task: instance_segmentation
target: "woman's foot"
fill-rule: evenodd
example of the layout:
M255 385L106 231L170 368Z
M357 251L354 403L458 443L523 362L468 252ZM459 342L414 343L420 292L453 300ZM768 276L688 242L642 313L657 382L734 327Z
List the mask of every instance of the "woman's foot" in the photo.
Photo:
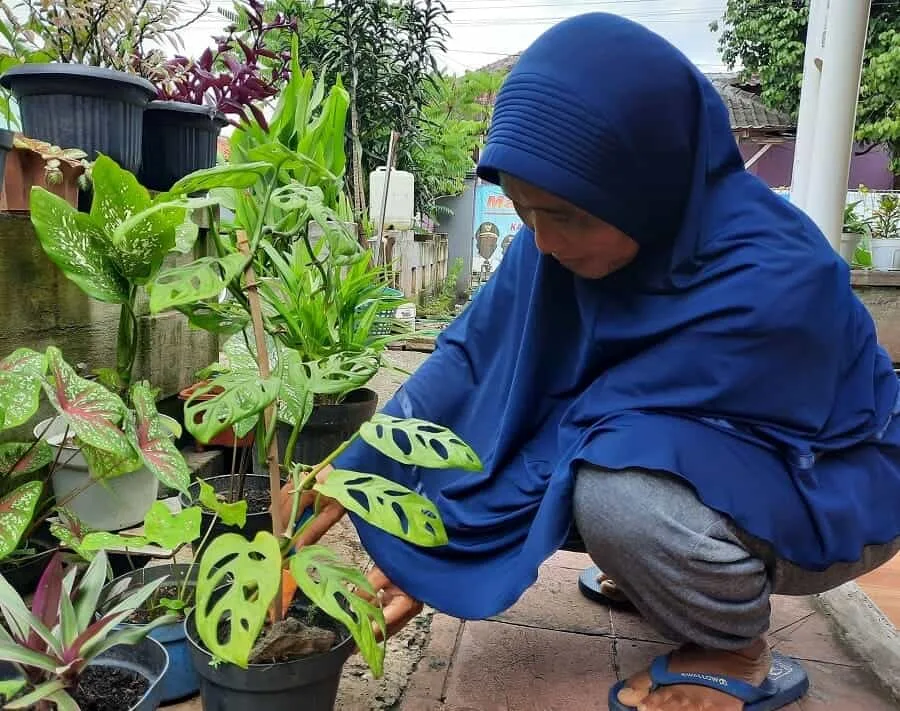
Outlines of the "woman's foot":
M621 591L613 580L608 576L601 572L597 577L597 582L601 593L605 596L617 602L624 603L628 602L627 596Z
M761 685L769 673L773 657L765 639L758 639L748 647L738 652L704 649L691 644L677 651L670 657L669 670L673 672L690 672L729 677L741 680L755 686ZM618 695L619 703L644 711L742 711L744 703L730 695L705 687L687 685L663 687L651 693L649 672L641 672L630 679Z

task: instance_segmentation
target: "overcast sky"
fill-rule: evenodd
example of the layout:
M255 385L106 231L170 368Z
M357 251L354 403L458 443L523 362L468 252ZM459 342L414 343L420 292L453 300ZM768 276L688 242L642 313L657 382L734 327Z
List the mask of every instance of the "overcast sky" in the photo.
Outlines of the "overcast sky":
M508 55L522 51L547 28L567 17L586 12L599 11L615 12L640 22L668 39L704 70L713 71L723 68L716 47L716 36L707 28L710 22L721 17L727 0L445 0L447 7L452 11L447 55L443 59L444 68L454 74L481 67ZM225 23L217 13L213 11L182 34L188 54L195 55L208 46L210 35L220 31ZM231 7L231 0L213 0L214 6ZM197 0L187 0L192 6Z

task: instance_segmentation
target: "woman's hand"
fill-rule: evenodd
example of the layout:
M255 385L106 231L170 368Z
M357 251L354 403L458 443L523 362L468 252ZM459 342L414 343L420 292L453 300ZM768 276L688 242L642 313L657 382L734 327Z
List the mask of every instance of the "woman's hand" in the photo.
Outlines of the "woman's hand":
M372 586L383 609L387 636L391 637L422 611L424 605L408 595L388 579L380 569L375 567L366 576ZM315 544L346 512L345 508L337 501L309 489L301 494L296 517L288 528L293 529L293 525L309 507L314 505L316 498L320 498L320 511L296 541L296 548ZM289 482L281 488L279 503L282 521L288 522L292 514L294 493L293 483ZM283 576L283 609L287 608L295 595L297 586L290 572L286 570ZM321 483L334 468L329 465L317 474L316 479ZM360 589L354 593L372 602L372 597ZM380 641L382 637L381 628L375 628L376 638Z

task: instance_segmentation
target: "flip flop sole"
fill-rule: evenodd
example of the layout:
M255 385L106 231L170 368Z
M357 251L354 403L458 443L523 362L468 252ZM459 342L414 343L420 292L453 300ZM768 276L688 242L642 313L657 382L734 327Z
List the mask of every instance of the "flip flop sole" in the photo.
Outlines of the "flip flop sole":
M616 609L627 610L635 610L633 604L627 599L621 600L614 598L608 596L601 591L597 578L601 573L598 567L593 566L586 569L580 574L578 584L580 592L587 598L602 605Z

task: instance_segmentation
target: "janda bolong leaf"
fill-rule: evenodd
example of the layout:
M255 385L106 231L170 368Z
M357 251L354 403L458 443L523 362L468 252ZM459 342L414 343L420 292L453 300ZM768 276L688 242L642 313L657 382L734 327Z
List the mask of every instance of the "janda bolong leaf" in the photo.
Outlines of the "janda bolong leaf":
M423 420L413 418L401 419L378 413L360 427L359 434L364 441L385 455L401 463L433 469L461 469L469 471L481 471L482 464L473 450L461 439L448 429Z
M185 421L187 429L202 443L206 443L225 429L260 412L270 405L277 398L281 383L276 376L264 379L255 375L229 374L219 376L202 387L196 389L185 404ZM201 398L208 393L217 393L211 399L205 400Z
M157 313L172 308L182 307L197 302L215 298L225 289L229 282L238 276L244 269L248 260L242 254L234 253L221 258L204 257L184 266L170 269L160 273L148 288L150 296L149 302L150 312Z

